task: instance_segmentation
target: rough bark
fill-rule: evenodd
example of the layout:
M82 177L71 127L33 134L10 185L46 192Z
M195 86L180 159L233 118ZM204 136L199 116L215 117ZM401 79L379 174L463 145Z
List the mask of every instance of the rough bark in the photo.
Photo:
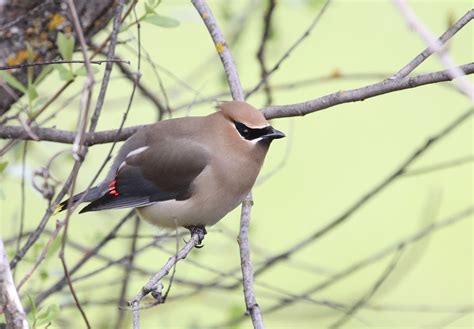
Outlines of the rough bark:
M2 0L0 4L0 66L5 66L26 63L29 59L38 62L53 60L58 57L59 53L55 42L59 31L67 34L74 33L69 11L66 4L62 1L50 0ZM106 26L113 14L117 2L113 0L98 0L94 1L80 0L74 0L77 9L85 36L89 38ZM0 116L8 111L11 106L23 93L1 82L0 87ZM27 80L27 70L23 68L9 71L26 86ZM32 47L32 56L28 56L27 43ZM38 75L42 68L38 67L34 69L34 76Z

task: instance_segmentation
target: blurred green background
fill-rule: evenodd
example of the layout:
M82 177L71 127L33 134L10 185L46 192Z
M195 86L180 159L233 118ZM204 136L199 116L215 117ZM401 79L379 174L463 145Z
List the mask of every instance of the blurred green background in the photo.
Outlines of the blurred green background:
M361 102L346 104L300 118L275 119L272 124L287 133L287 138L272 145L261 176L280 168L274 175L255 187L251 230L252 256L255 263L288 248L331 221L387 176L428 139L469 107L469 101L446 83L388 94ZM399 178L340 226L257 278L256 294L263 311L285 296L259 285L264 283L297 295L354 263L430 224L449 217L473 203L473 163L468 163L448 169ZM351 74L370 74L390 76L425 48L420 38L409 30L400 14L390 1L352 1L334 0L313 32L270 79L272 86L337 74L340 78L289 88L275 88L273 104L287 104L312 99L335 91L359 87L379 81L382 77L350 79L344 77ZM388 306L383 310L361 308L344 328L439 328L473 328L473 228L471 216L405 248L395 269L368 303ZM158 7L158 13L180 20L179 27L166 29L143 23L141 33L143 48L155 62L186 83L187 87L159 68L171 107L227 91L222 67L206 28L189 1L167 0ZM204 328L227 321L245 312L242 289L222 290L209 288L185 298L171 299L194 289L174 282L168 303L141 312L141 328ZM260 72L255 56L260 40L265 2L232 1L208 1L227 37L242 28L240 39L229 43L244 87L251 88L259 81ZM276 10L271 38L267 46L267 62L270 68L305 30L321 8L323 1L281 0ZM123 269L111 265L108 270L74 285L87 312L94 328L113 328L118 312L116 303L94 303L118 298ZM209 230L202 249L193 251L189 259L224 273L239 266L237 236L240 213L238 208ZM8 238L19 232L22 143L18 145L1 160L10 162L0 178L2 236ZM267 328L325 328L344 314L339 310L301 300L290 306L264 316ZM368 293L393 257L389 256L311 296L317 300L326 300L351 305ZM26 230L33 229L42 217L47 202L31 186L32 172L47 163L52 155L69 146L45 142L29 142L26 164ZM471 118L418 159L410 169L420 168L473 154L473 123ZM69 227L70 239L90 248L103 238L125 212L107 211L73 216ZM426 1L410 1L416 12L436 35L443 33L452 19L456 20L474 6L472 1ZM97 130L117 129L126 108L132 85L115 69ZM64 275L59 259L52 254L21 291L33 297ZM459 32L449 43L450 54L458 64L473 62L473 23ZM76 190L84 190L104 159L110 145L93 146L80 171ZM152 104L138 93L125 126L155 122L158 114ZM77 97L45 126L74 131L80 102ZM206 283L217 276L213 272L198 268L186 260L178 264L176 277ZM133 27L120 34L120 40L128 40L117 48L120 57L131 61L131 69L136 70L136 31ZM83 324L76 307L62 306L59 315L49 328L82 328ZM151 271L158 270L169 257L168 253L153 247L138 257L135 263ZM119 259L130 251L130 239L116 238L101 253ZM162 98L158 81L144 53L142 60L142 82ZM74 162L68 155L54 161L52 171L56 178L64 181ZM47 240L46 235L21 264L15 274L18 280L29 269ZM51 96L62 83L55 71L39 88L41 96ZM211 113L215 103L211 102L172 113L173 117ZM50 112L63 108L65 100L81 91L83 79L79 79L51 108ZM72 300L67 288L44 301L44 305L68 305ZM131 299L148 278L133 273L126 297ZM432 56L415 73L443 69ZM68 246L66 253L69 267L75 263L81 254ZM140 227L140 234L155 234L164 232L143 222ZM261 92L248 100L257 108L265 105L265 95ZM94 259L77 274L84 274L102 265L102 261ZM121 230L120 234L132 234L134 222L130 220ZM245 25L236 27L235 20L245 9ZM231 328L250 328L252 323L247 319ZM170 240L162 245L173 252L176 241ZM103 66L98 66L97 81L102 78ZM131 313L127 313L126 327L131 328ZM14 255L15 245L8 245L9 256ZM55 220L51 219L47 227L54 230ZM137 245L145 245L150 239L142 238ZM234 283L234 279L226 278L221 283ZM96 40L104 40L105 31ZM144 4L138 4L139 14Z

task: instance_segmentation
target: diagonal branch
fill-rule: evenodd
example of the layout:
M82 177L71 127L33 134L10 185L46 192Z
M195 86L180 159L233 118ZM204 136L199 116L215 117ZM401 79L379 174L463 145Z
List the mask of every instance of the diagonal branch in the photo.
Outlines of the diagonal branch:
M419 147L390 174L384 179L364 194L348 208L335 218L323 227L316 230L305 238L283 251L269 258L256 270L256 274L262 273L279 262L286 259L295 253L313 243L318 239L332 230L345 222L367 203L397 179L402 176L412 163L428 150L458 127L474 114L474 110L470 108L457 117L451 122L431 137Z
M403 78L407 76L412 72L422 63L430 56L433 54L433 49L429 47L422 52L418 55L411 61L396 73L389 78L392 79L399 79ZM452 26L444 33L438 39L440 44L445 44L449 40L459 31L474 18L474 9L471 9Z
M28 325L26 320L24 311L16 288L13 279L10 267L7 259L6 252L4 248L3 240L0 237L0 306L5 317L7 328L16 329L27 329Z
M421 37L421 38L429 48L431 52L436 54L441 64L446 68L448 73L453 80L454 85L474 103L474 88L465 74L456 64L443 47L443 43L432 34L432 33L418 17L405 1L407 0L393 0L394 3L398 8L410 28Z
M450 81L452 80L448 70L439 71L396 80L386 80L360 88L340 91L307 101L299 103L286 105L272 106L264 108L263 112L266 118L278 118L296 116L303 116L307 114L330 108L336 105L364 100L381 95L393 92L441 82ZM474 73L474 63L469 63L459 67L466 75Z
M139 304L144 297L150 293L156 292L158 288L161 293L161 285L160 280L167 275L175 266L177 262L187 257L192 250L202 242L206 233L205 229L202 227L196 227L192 232L190 240L173 256L168 259L168 260L157 273L154 274L149 280L142 288L135 297L128 302L128 305L132 307L134 315L134 319L137 318ZM135 324L138 322L134 320L134 329L139 327Z
M191 1L203 20L205 25L209 32L215 45L217 51L222 63L223 64L231 94L234 100L244 100L244 96L239 77L234 61L227 43L224 38L222 33L212 12L204 0L191 0Z

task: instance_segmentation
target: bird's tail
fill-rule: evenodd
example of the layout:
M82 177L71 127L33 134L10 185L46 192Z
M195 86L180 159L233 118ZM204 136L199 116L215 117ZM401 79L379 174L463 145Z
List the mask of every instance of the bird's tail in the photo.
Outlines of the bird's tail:
M64 201L57 205L54 211L53 215L55 215L65 210L66 209L70 199L72 199L72 204L77 203L82 197L81 203L84 202L90 202L102 197L103 193L102 189L98 186L97 186L88 190L75 195L71 198Z

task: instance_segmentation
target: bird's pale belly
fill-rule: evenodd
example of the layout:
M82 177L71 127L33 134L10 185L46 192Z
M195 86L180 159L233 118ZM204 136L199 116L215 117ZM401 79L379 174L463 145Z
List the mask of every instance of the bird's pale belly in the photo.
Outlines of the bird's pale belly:
M190 199L182 201L171 200L158 202L144 207L136 208L140 217L151 224L167 228L175 228L180 226L201 225L208 226L213 225L225 216L229 212L239 205L247 195L245 193L237 198L227 198L217 197L212 200L202 201Z

